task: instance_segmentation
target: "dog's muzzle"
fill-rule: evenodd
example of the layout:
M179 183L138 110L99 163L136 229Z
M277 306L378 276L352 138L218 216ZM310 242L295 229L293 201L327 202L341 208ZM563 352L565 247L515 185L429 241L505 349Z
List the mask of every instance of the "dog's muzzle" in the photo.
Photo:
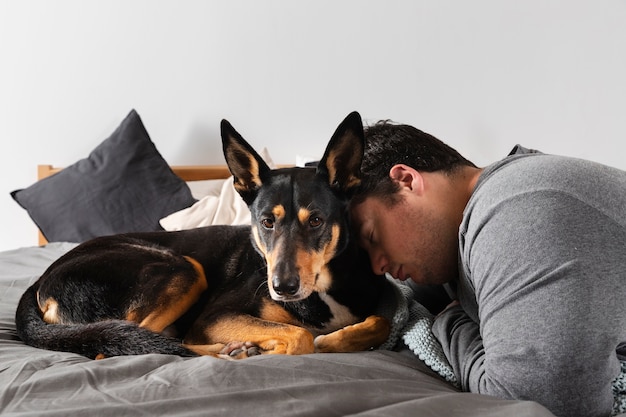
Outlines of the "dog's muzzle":
M298 293L300 289L300 278L296 276L292 276L286 279L278 276L274 275L271 282L273 290L281 299L285 299L294 298Z

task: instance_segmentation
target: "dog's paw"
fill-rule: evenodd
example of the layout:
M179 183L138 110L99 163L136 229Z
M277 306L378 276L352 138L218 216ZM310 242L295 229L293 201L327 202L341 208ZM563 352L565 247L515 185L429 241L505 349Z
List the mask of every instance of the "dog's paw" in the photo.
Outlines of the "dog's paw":
M316 352L328 353L337 352L352 352L368 350L378 347L381 344L389 337L391 327L388 320L383 317L374 315L368 317L362 322L347 326L334 332L324 335L320 335L315 338L315 348Z
M255 344L251 342L237 342L233 341L228 343L223 347L219 353L220 357L227 357L230 359L242 359L254 356L260 355L262 352L261 348Z

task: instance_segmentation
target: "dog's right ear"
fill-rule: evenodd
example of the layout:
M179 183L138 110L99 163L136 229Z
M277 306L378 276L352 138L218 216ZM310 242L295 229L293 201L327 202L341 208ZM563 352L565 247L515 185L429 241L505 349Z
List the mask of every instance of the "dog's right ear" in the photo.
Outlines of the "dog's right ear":
M332 188L348 197L352 195L354 191L361 183L361 175L360 168L364 153L365 143L363 126L361 117L358 112L354 111L347 116L337 128L330 140L323 156L318 165L317 170L318 175L323 176Z
M224 154L227 165L234 178L234 186L245 202L250 205L256 196L258 190L261 186L271 170L265 162L260 156L243 138L225 118L221 123L221 134Z

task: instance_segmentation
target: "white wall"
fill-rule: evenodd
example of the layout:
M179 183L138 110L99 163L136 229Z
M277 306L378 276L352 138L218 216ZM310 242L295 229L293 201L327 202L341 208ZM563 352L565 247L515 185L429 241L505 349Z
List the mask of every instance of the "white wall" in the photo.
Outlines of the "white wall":
M1 215L0 250L36 244L36 231L25 212L8 196L10 191L35 182L37 164L49 163L63 166L83 157L112 131L132 107L137 109L160 152L172 164L223 163L217 125L225 117L256 147L267 146L277 163L294 163L296 154L320 155L333 129L351 110L359 110L367 122L387 118L414 125L443 139L482 166L505 155L516 142L553 153L584 157L626 169L626 3L622 0L476 0L472 1L420 0L271 0L111 0L103 1L65 0L0 0L0 203Z

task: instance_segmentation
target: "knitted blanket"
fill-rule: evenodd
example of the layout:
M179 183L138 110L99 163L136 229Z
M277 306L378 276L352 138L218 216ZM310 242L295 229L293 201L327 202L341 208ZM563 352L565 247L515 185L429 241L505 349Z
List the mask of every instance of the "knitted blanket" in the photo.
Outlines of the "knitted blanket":
M391 321L391 332L389 338L379 349L394 350L401 339L416 356L434 371L456 387L460 386L451 366L445 356L440 344L434 336L431 330L434 317L426 308L414 300L414 294L411 288L398 282L392 278L387 277L388 284L378 307L377 313Z
M452 368L444 354L440 344L434 336L431 329L435 317L423 306L414 300L414 294L411 288L388 277L388 284L385 289L381 302L378 307L377 314L387 318L391 324L391 332L389 338L379 349L394 350L401 339L418 358L447 381L459 389L460 385L454 373ZM613 382L612 388L614 397L613 416L626 412L626 361L621 361L621 373Z
M614 404L613 409L612 416L615 416L619 414L626 413L626 361L621 361L621 372L618 376L613 382L613 386L612 386L614 398Z

